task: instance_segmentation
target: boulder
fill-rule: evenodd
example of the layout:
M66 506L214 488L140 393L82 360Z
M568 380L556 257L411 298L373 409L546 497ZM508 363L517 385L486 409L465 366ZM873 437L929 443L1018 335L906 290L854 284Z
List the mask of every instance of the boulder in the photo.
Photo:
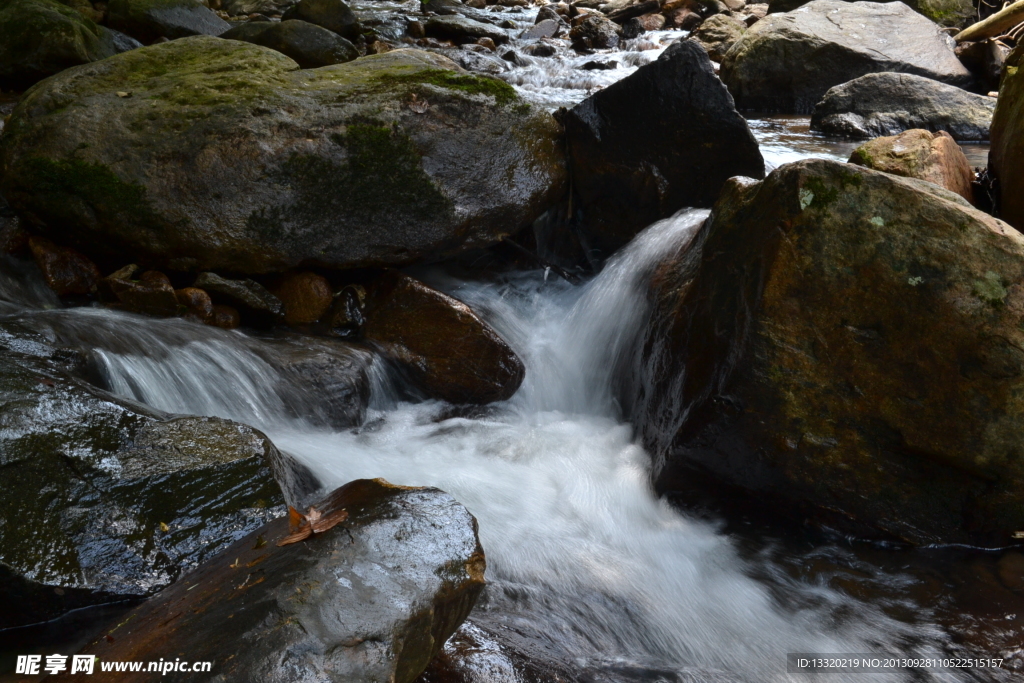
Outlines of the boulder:
M536 41L545 38L550 38L556 36L563 28L563 22L548 19L539 22L522 33L520 38L525 41Z
M233 307L245 315L248 323L260 327L273 325L284 321L284 307L280 300L260 284L250 279L231 280L210 272L200 273L192 286L208 292L215 303Z
M902 3L846 2L839 0L815 0L791 12L770 15L753 25L729 51L722 62L721 75L740 108L793 113L808 113L830 88L870 73L893 72L916 74L964 88L970 88L974 79L953 52L954 41L934 24Z
M370 375L375 355L366 348L342 341L295 334L278 334L273 337L261 339L249 348L276 370L282 381L277 384L276 391L294 417L336 429L349 429L363 424L370 397Z
M190 36L203 35L217 36L230 29L231 25L219 17L199 0L110 0L108 7L108 22L111 27L127 34L145 43L150 43L161 38L173 39Z
M349 40L355 40L360 37L361 29L357 16L343 0L301 0L286 11L282 17L284 21L298 19L327 29Z
M327 517L344 518L339 524L291 545L277 545L290 533L287 520L279 519L244 538L189 576L131 612L110 638L101 637L81 651L109 661L122 659L212 661L214 669L203 679L289 683L315 674L315 680L413 683L470 612L484 584L485 558L477 537L476 519L460 504L441 490L393 486L380 479L351 481L314 506ZM152 674L119 674L123 681L150 681Z
M944 132L932 133L926 130L916 129L906 131L896 136L877 138L859 147L852 154L848 162L905 177L916 178L930 182L952 191L974 204L972 185L974 174L964 153L949 134Z
M163 317L176 316L180 310L177 295L168 278L161 273L147 271L137 280L112 276L105 279L105 283L110 289L124 310L135 313Z
M577 24L575 21L569 35L573 49L580 51L588 51L613 48L618 46L620 36L622 29L612 21L596 14L587 14Z
M177 303L184 317L199 323L207 324L211 322L213 315L213 303L209 294L204 290L193 287L174 290Z
M703 46L712 60L717 62L721 62L726 52L740 39L747 29L746 25L731 16L723 14L716 14L703 21L700 25L691 35L691 39L695 40Z
M500 336L465 304L396 271L388 271L368 288L363 334L365 339L398 365L412 383L428 396L457 404L481 404L508 399L517 391L525 375L525 368L516 354Z
M316 322L328 311L332 303L333 293L329 282L324 277L311 272L290 273L284 277L274 290L274 294L283 304L285 320L289 325L301 325Z
M238 328L241 323L241 317L239 311L233 307L218 304L213 306L210 320L208 324L222 329L231 330Z
M353 44L346 39L329 30L302 20L287 20L280 22L249 22L236 27L222 34L220 38L237 40L263 46L277 51L291 58L303 69L315 68L348 62L358 57L358 52Z
M112 31L95 23L75 10L53 0L6 0L0 7L0 89L24 89L42 79L74 66L100 60L139 45L133 41L126 43Z
M52 619L70 609L127 596L146 596L162 588L238 539L281 513L282 497L268 467L268 459L282 457L262 432L221 418L167 416L114 398L75 379L53 359L67 355L20 331L9 320L5 325L5 348L0 361L0 411L4 429L0 435L0 461L6 481L0 492L0 539L2 572L17 579L2 582L0 629ZM31 349L35 356L13 350Z
M647 368L633 403L639 432L656 457L658 490L670 490L691 467L773 500L783 499L818 513L828 524L916 543L965 543L1005 547L1024 525L1024 434L1019 418L1024 406L1024 338L1024 234L973 207L957 195L932 184L831 161L809 160L781 166L762 182L730 180L691 249L661 265L655 280L655 310L646 331L642 367Z
M220 5L222 10L232 17L247 17L252 14L270 14L280 12L281 8L274 0L221 0ZM286 6L291 3L280 3Z
M1018 65L1019 56L1024 55L1018 46L1008 60L991 126L991 146L989 156L989 171L998 182L999 202L999 215L1013 226L1024 231L1024 76Z
M101 275L96 265L86 257L74 250L57 246L47 239L36 236L28 237L27 242L35 261L47 284L58 296L79 295L88 295L95 291Z
M444 257L497 242L529 224L565 194L567 182L560 127L549 113L526 103L502 80L467 73L441 56L406 48L314 70L300 70L295 62L276 51L245 43L200 36L150 46L60 74L26 96L11 116L0 149L0 191L38 229L89 254L105 253L122 261L146 257L150 266L184 270L222 270L243 274L283 271L299 265L337 268L402 264Z
M902 0L906 5L940 25L947 27L960 27L972 22L975 17L975 8L972 0ZM773 13L782 12L788 12L807 4L807 0L769 0L769 11Z
M709 57L702 47L691 41L679 41L667 49L657 60L582 102L564 115L574 190L583 213L582 232L590 248L607 257L649 224L688 206L711 206L727 178L738 175L764 177L764 162L745 120L735 110L731 96L715 75Z
M481 38L489 38L497 44L502 44L508 41L509 37L505 31L490 24L481 22L461 15L444 15L430 18L424 25L425 34L429 37L445 40L450 40L458 44L474 43Z
M924 129L934 132L945 131L958 141L988 141L990 125L996 104L996 99L972 93L925 77L898 73L878 73L866 75L830 89L815 107L811 120L811 128L832 135L855 137L891 136L910 129Z

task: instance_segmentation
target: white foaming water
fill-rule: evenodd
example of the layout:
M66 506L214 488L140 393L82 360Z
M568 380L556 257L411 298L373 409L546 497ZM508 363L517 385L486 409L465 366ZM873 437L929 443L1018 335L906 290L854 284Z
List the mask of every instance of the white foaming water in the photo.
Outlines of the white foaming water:
M580 668L626 662L685 672L685 681L782 681L786 652L882 652L919 642L915 655L931 654L944 639L938 628L896 622L877 609L822 586L785 579L788 604L779 604L764 585L747 576L748 567L716 526L682 516L650 491L648 458L615 404L614 377L629 366L648 308L645 290L653 266L691 239L707 212L685 211L648 229L610 261L601 275L579 289L534 273L511 275L496 283L465 283L434 275L431 282L469 303L503 334L527 365L526 382L512 400L481 411L482 417L453 417L441 403L399 404L386 395L373 398L377 409L362 429L330 432L291 418L275 388L281 381L254 351L260 341L178 321L151 321L121 314L65 311L56 336L90 334L112 389L168 411L214 414L245 420L267 431L276 444L312 468L329 488L360 477L382 477L402 485L434 485L451 493L479 519L490 584L485 609ZM864 681L860 675L830 675L830 680ZM957 680L954 674L932 674L932 680ZM875 674L873 680L903 680L900 676Z

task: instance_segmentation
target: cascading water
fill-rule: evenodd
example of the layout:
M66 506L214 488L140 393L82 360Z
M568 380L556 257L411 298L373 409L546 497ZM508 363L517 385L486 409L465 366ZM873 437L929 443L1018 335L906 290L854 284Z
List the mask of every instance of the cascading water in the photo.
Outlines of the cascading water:
M261 358L261 340L175 320L154 320L107 311L79 309L22 313L18 320L48 337L93 348L93 363L111 391L169 412L218 415L246 421L266 431L277 445L311 468L329 488L360 477L383 477L397 484L437 486L453 494L477 516L488 561L489 591L477 611L493 622L502 623L579 670L608 671L629 667L673 673L641 680L732 681L784 681L786 652L912 652L916 655L940 654L948 638L918 606L913 623L893 619L880 607L817 583L794 579L772 564L753 567L715 524L686 517L652 494L649 483L649 462L615 400L614 382L629 367L647 309L646 285L656 264L690 239L708 212L684 211L647 229L609 262L601 274L580 288L537 272L513 273L488 282L463 282L437 272L419 273L428 282L467 302L501 332L528 366L525 384L511 400L461 417L439 402L403 403L390 393L383 374L375 380L371 414L362 428L337 432L300 417L288 393L298 391ZM919 678L876 674L878 680L967 680L960 673L931 671Z

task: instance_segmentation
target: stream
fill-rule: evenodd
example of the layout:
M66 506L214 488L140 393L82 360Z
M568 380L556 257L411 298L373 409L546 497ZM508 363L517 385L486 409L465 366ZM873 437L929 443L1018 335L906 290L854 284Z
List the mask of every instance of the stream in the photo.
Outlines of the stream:
M418 267L411 274L469 304L509 342L527 367L525 382L511 401L463 412L437 401L407 403L384 366L375 368L369 415L363 427L337 432L308 417L295 417L294 397L271 389L287 383L256 352L261 339L178 320L160 320L95 308L54 309L44 291L0 281L1 312L70 345L87 348L106 390L168 412L228 417L263 429L277 446L311 468L329 489L361 477L383 477L396 484L435 486L449 492L476 516L488 562L488 586L471 619L490 630L507 632L516 642L596 681L705 682L808 680L806 675L786 673L786 653L868 653L920 657L953 656L1003 657L1004 670L929 669L872 675L871 681L1011 681L1024 669L1024 601L996 579L999 554L964 548L900 549L777 522L758 509L708 503L699 489L661 500L651 491L648 454L636 443L629 418L615 400L617 384L626 380L647 309L645 290L654 265L694 234L708 212L687 209L646 229L584 284L575 287L542 270L491 273L470 280L439 267ZM570 106L656 58L680 31L648 32L615 51L541 59L527 57L498 74L543 107ZM806 116L750 119L769 168L812 155L845 160L857 143L812 134ZM973 165L984 165L986 146L965 147ZM535 10L507 14L525 26L532 25ZM825 681L864 681L859 674L830 674ZM617 63L613 69L582 69L593 60ZM488 680L509 682L498 666ZM288 394L310 391L293 385Z

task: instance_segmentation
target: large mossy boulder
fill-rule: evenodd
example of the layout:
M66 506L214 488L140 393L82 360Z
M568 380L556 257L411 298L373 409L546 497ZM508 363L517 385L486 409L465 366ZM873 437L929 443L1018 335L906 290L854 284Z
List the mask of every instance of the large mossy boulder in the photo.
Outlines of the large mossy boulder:
M956 141L987 141L996 100L921 76L897 73L879 73L866 75L830 89L822 100L815 105L810 128L832 135L859 137L892 136L911 129L948 132Z
M53 0L5 0L0 6L0 89L23 89L42 79L72 67L106 58L123 51L127 46L115 33L85 17L76 10Z
M529 224L564 194L567 182L560 127L550 114L526 103L502 80L469 74L439 55L404 49L315 70L300 70L294 61L268 48L209 37L194 37L151 46L64 73L28 93L13 114L2 139L3 194L34 226L89 254L104 252L128 262L143 260L180 269L219 269L242 274L284 270L300 264L345 267L399 264L446 257L465 249L488 245Z
M764 177L764 164L758 145L742 116L736 111L730 94L715 75L707 52L695 42L681 40L666 50L657 60L583 101L561 117L565 125L574 190L583 214L582 232L588 248L607 257L649 224L688 206L711 206L726 180L737 175Z
M741 109L808 114L830 88L870 73L893 72L916 74L964 88L972 87L973 77L953 53L954 41L935 24L900 2L845 2L841 0L815 0L793 11L770 15L753 25L722 59L721 76Z
M82 651L105 660L212 661L212 670L190 680L292 682L296 680L413 683L467 617L484 585L485 560L474 517L452 497L437 489L393 486L380 479L351 481L314 506L326 518L343 518L337 525L290 545L277 545L290 534L288 522L282 518L248 535L185 579L131 612L108 638L102 636ZM123 681L151 681L152 673L120 674Z
M1019 62L1024 52L1019 46L1011 55L1007 62L991 127L991 146L989 156L989 171L999 182L999 216L1019 229L1024 230L1024 74L1020 70Z
M961 197L931 184L832 161L810 160L782 166L761 182L730 180L692 247L662 266L655 281L656 305L643 350L647 384L636 400L636 419L644 441L657 455L657 487L668 491L693 468L774 500L784 499L833 516L827 522L919 543L944 542L1007 546L1024 524L1024 235L969 205Z
M228 30L232 26L218 16L199 0L111 0L108 6L108 22L111 27L123 32L145 43L150 43L161 38L172 39L190 36L203 35L217 36Z
M168 416L109 396L70 375L61 362L73 357L6 321L0 369L0 463L5 477L0 492L0 574L9 577L2 582L0 628L49 620L71 609L124 596L146 596L168 585L245 534L281 514L282 495L270 467L285 468L285 462L269 440L254 428L219 418Z

